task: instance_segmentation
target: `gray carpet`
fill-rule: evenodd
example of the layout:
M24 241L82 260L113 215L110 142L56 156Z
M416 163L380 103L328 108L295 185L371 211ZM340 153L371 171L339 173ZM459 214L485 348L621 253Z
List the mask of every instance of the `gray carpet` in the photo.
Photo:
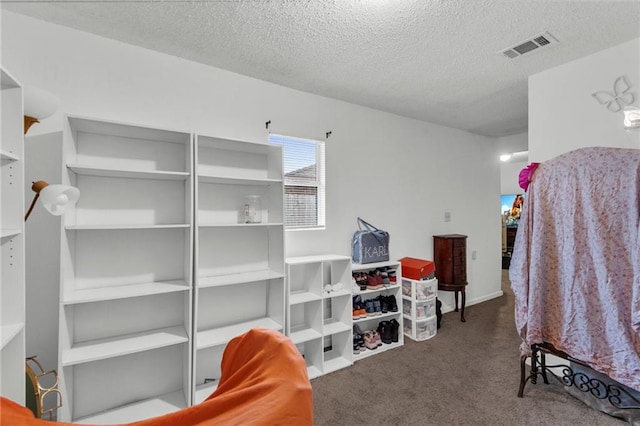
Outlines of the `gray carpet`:
M353 366L312 380L314 399L315 425L613 425L622 426L625 422L592 409L570 395L559 385L527 384L523 398L517 398L520 370L518 349L520 340L515 330L513 296L503 271L504 296L466 308L467 323L460 323L458 313L452 312L444 315L442 325L435 337L427 341L415 342L406 338L403 347L358 361Z

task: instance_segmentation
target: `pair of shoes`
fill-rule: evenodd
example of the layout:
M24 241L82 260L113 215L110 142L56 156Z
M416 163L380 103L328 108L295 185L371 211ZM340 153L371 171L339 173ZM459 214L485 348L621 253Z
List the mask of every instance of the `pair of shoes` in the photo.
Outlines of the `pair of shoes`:
M363 291L367 289L367 274L363 272L354 272L353 271L352 276L354 279L360 290L361 291Z
M367 312L365 308L365 305L362 300L360 295L355 295L352 299L353 310L352 319L366 318L367 316Z
M377 339L373 331L369 330L363 333L364 343L366 348L372 350L377 349L378 345L377 343Z
M381 276L372 271L367 276L367 281L366 288L369 290L377 290L383 288L383 285Z
M353 354L357 355L358 354L365 350L365 345L363 335L354 333L353 338Z
M391 323L388 321L381 321L378 325L378 326L377 330L381 338L381 341L386 344L391 344L392 342L392 332Z
M360 288L356 282L355 278L352 278L351 287L352 287L351 289L352 293L358 293L360 290Z
M353 353L358 354L366 349L364 337L364 334L358 324L353 324Z
M341 283L337 283L335 284L328 284L324 285L324 289L326 293L336 292L342 290L342 285Z
M385 272L387 272L389 280L391 283L395 283L397 282L396 271L395 269L389 269Z
M380 304L381 309L381 313L386 313L389 311L388 308L388 304L386 296L382 295L380 295L376 297L377 302Z
M390 294L392 295L382 295L378 296L381 298L381 304L382 303L386 304L387 308L387 312L398 312L398 308L397 303L395 296L396 295ZM383 313L385 312L383 307ZM383 299L384 301L383 303L382 301Z
M382 346L382 342L380 334L377 330L368 330L365 334L368 332L371 334L373 343L377 346L376 347Z
M372 316L376 316L381 315L382 311L380 301L377 299L369 299L364 302L367 316L371 317Z
M398 342L399 340L399 330L400 326L398 321L395 318L391 320L390 319L389 324L390 328L391 340L393 342Z

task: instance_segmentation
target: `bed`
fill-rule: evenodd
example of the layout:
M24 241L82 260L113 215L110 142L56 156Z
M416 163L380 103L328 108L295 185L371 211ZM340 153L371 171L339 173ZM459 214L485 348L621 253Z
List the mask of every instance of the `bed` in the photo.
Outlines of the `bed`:
M217 389L208 399L201 403L170 414L133 423L129 426L197 426L214 425L219 426L242 425L292 425L301 426L313 424L312 390L307 374L305 361L289 338L276 331L263 329L253 329L233 339L227 345L223 355L220 380ZM51 426L51 422L36 418L29 409L5 398L0 398L0 425ZM57 425L73 425L69 423L56 423Z
M619 148L589 147L568 152L527 170L523 187L527 192L509 272L510 281L515 297L515 320L517 330L522 339L521 351L521 382L518 394L522 396L526 381L536 383L539 376L547 384L549 372L558 371L547 364L546 354L553 354L570 361L559 367L561 381L597 399L605 399L621 408L638 408L640 404L633 395L640 387L640 150ZM585 369L592 370L607 380L601 385L583 377ZM614 398L618 390L630 394L631 399ZM528 376L525 372L525 360L530 357L532 366Z

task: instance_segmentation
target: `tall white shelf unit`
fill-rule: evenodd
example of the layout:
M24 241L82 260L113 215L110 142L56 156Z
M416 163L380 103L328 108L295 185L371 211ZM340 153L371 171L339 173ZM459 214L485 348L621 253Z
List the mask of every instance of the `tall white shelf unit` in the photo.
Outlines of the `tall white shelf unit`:
M1 115L0 156L2 171L0 179L0 221L1 255L0 278L0 395L24 405L25 398L25 293L24 202L25 185L24 180L24 166L23 95L21 85L4 70L0 69L1 90L0 95Z
M365 318L354 319L353 323L358 325L363 331L370 330L376 330L379 322L386 320L388 321L394 319L399 322L398 341L390 344L384 344L373 350L366 350L353 356L355 362L356 361L393 349L400 347L404 344L402 303L401 278L401 264L397 261L387 261L365 264L352 263L352 271L365 272L374 271L379 268L391 268L396 270L397 282L391 282L380 289L374 290L354 291L354 295L359 294L363 300L373 299L380 295L394 295L398 308L398 312L389 312L374 316L370 316Z
M195 139L195 168L197 178L195 188L195 233L194 362L194 403L199 403L215 391L220 375L220 364L224 348L230 339L255 327L285 331L284 226L283 217L283 159L281 146L197 135ZM244 223L243 207L248 196L260 196L261 223Z
M81 195L77 205L64 215L61 237L61 280L59 350L59 386L65 399L59 414L60 420L99 424L129 422L178 410L191 404L191 362L193 219L192 134L73 116L64 119L64 168L61 182L79 188Z
M292 257L286 259L287 269L287 333L305 359L309 378L314 378L352 365L353 359L351 272L351 259L345 256L335 255L320 255L316 256ZM325 286L332 290L327 291Z

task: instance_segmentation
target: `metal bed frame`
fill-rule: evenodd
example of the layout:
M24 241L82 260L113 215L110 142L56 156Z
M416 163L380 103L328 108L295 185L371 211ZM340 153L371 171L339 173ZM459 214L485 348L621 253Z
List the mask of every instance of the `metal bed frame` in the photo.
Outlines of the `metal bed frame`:
M529 380L533 384L537 384L538 375L542 377L544 383L549 384L549 374L566 387L573 386L580 391L587 393L600 400L606 400L614 407L620 409L640 409L640 400L631 394L622 386L615 383L606 383L598 378L591 377L582 371L574 371L570 365L561 364L549 365L546 361L546 355L550 354L564 359L593 371L589 365L557 349L548 343L531 344L531 366L529 376L526 375L526 360L530 357L524 354L521 358L521 376L518 397L523 397L525 385ZM562 375L555 374L553 370L558 368L562 370ZM622 396L631 401L631 405L624 402Z

